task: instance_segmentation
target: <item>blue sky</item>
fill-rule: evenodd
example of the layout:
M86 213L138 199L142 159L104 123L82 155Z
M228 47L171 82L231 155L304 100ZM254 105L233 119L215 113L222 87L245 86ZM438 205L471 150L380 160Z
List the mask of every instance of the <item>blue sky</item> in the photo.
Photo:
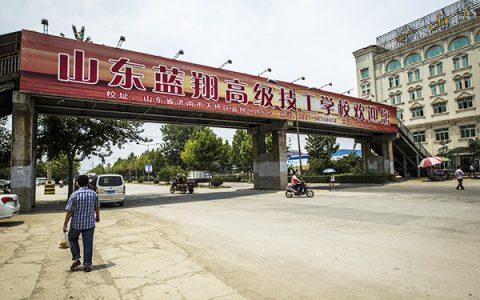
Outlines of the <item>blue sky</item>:
M317 87L329 82L334 83L328 90L340 93L356 87L354 51L375 43L376 37L448 5L455 1L415 1L411 0L397 1L355 1L351 0L323 1L304 0L290 1L259 0L231 1L204 0L200 1L187 0L177 1L150 0L146 1L65 1L56 0L28 1L20 0L12 1L0 0L0 34L26 29L42 32L41 18L49 19L49 33L55 35L63 33L71 37L71 25L85 26L87 35L96 43L115 46L121 34L127 38L122 48L169 57L173 57L180 48L186 52L180 59L191 62L212 66L219 66L227 59L234 61L227 69L253 74L257 74L269 66L273 70L267 77L288 81L292 81L300 76L306 76L303 85ZM151 137L154 143L162 141L158 124L145 124L145 135ZM146 146L126 145L128 149L116 150L110 161L133 152L146 151ZM225 138L231 138L233 131L220 129L216 133ZM351 148L354 141L341 139L341 146ZM82 163L82 170L91 167L92 160ZM95 164L100 160L92 159Z

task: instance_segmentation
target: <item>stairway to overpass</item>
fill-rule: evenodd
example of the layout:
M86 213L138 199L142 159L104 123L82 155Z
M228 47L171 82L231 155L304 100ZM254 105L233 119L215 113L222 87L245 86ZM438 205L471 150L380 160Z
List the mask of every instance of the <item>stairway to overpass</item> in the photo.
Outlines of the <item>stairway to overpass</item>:
M393 146L394 166L395 172L404 177L419 177L421 175L421 170L417 167L421 160L431 155L425 147L420 143L415 141L413 134L399 119L398 126L398 138L393 141ZM372 150L382 156L382 151L381 146L372 144Z

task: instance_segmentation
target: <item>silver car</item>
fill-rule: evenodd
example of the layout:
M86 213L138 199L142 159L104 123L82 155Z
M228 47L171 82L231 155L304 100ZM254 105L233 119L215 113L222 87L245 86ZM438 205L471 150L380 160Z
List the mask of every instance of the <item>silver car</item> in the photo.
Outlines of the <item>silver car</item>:
M124 181L122 175L116 174L103 174L99 175L92 180L91 187L98 195L100 203L117 203L121 206L124 206L125 202L125 196L126 190Z
M12 217L13 216L19 214L20 210L20 204L17 195L7 193L7 191L1 190L0 193L0 219Z

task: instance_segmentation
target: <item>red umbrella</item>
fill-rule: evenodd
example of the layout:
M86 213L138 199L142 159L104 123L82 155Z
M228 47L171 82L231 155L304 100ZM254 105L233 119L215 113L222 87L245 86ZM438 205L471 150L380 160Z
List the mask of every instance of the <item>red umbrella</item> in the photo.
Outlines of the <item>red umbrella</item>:
M423 168L431 167L435 165L441 164L443 161L443 159L439 157L428 157L424 159L420 162L420 163L418 167Z

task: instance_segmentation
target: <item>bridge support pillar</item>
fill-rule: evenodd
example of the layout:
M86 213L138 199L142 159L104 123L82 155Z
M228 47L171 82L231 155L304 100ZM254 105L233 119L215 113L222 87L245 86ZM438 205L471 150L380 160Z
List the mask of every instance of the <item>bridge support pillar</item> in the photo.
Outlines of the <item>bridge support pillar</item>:
M366 141L362 141L361 143L362 151L362 166L364 173L367 173L369 170L369 160L371 152L371 146L370 142Z
M13 94L12 133L11 170L11 192L18 195L21 207L21 212L30 212L35 205L35 177L36 169L35 154L36 134L37 126L34 102L29 94L22 93L14 91Z
M381 143L382 147L382 148L384 168L384 172L387 174L394 174L394 165L393 144L393 140L391 139L387 139Z
M249 131L253 136L253 148L254 170L254 189L275 190L284 190L288 181L288 170L286 158L287 156L286 129L287 124L282 122L256 128ZM272 136L272 152L266 152L265 141L265 133L271 132Z

